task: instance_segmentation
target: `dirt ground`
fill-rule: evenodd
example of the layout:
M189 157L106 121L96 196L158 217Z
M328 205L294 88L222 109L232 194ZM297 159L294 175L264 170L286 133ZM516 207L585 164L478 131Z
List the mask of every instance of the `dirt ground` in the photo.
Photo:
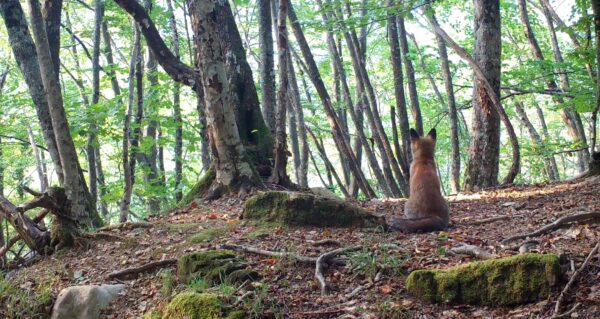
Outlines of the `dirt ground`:
M397 233L386 233L376 229L269 228L239 220L243 200L236 198L223 199L206 205L193 205L153 220L154 227L110 231L113 237L94 240L88 250L82 248L59 252L31 266L10 274L11 281L26 289L34 289L43 282L51 282L54 298L62 288L73 285L123 282L127 285L126 291L103 313L103 318L139 318L152 309L164 306L171 296L165 294L165 269L152 271L129 280L117 281L106 279L110 272L167 258L176 258L189 252L214 248L217 244L226 243L251 246L274 251L288 251L307 256L316 256L339 247L359 245L363 248L349 258L347 266L331 267L325 275L332 288L331 295L321 296L318 284L314 277L314 266L295 263L291 260L241 253L252 267L260 273L262 281L252 287L238 287L229 295L234 299L245 294L248 301L241 304L263 317L304 318L546 318L551 316L555 301L564 283L550 299L514 308L499 308L463 305L429 304L413 298L405 289L405 277L411 270L423 268L442 268L472 261L471 257L446 253L449 249L463 243L475 245L501 256L515 255L519 252L500 245L501 240L511 235L534 230L561 217L581 210L600 211L600 178L579 181L527 186L515 186L449 197L452 222L447 232L408 235ZM577 269L600 238L600 225L580 224L563 228L536 238L540 244L533 249L538 252L564 254L573 265L566 272L567 277L572 274L572 268ZM564 303L563 311L569 310L576 302L582 305L569 316L575 318L600 318L600 255L590 263ZM404 202L396 200L378 200L359 204L378 214L401 214ZM224 230L208 241L195 244L189 239L206 228L220 227ZM340 245L317 246L312 241L332 239ZM480 220L507 215L507 219L478 224ZM386 243L399 245L403 252L382 248Z

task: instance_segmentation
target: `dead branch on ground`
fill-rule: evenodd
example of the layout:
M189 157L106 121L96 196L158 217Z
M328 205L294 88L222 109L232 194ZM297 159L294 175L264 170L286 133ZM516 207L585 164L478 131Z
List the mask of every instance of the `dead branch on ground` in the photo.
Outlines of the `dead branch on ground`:
M589 212L584 210L584 212L572 215L564 216L549 224L542 227L535 231L529 233L525 233L512 236L502 240L502 244L508 243L508 242L529 237L534 237L542 235L548 233L557 229L565 225L573 223L581 223L586 222L597 219L600 219L600 212Z
M461 245L451 248L448 252L452 254L467 255L475 258L484 260L496 258L496 255L487 251L480 247L472 245L466 244L461 244Z
M158 268L162 268L171 266L177 263L177 259L166 259L163 260L147 263L141 266L128 268L121 270L109 273L107 276L108 279L123 278L127 277Z
M563 300L573 285L573 284L578 278L581 274L583 269L585 269L592 258L600 248L600 240L588 255L582 264L577 271L575 271L566 285L560 294L556 302L554 309L554 315L557 315L559 310L560 310L561 304Z

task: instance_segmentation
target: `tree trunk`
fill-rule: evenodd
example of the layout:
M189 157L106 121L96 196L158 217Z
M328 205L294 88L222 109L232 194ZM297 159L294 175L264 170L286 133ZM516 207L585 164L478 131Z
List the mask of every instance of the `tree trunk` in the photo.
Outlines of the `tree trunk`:
M0 1L0 12L3 18L8 34L11 48L28 88L34 104L39 122L41 127L46 147L47 147L60 183L62 184L63 180L62 166L61 163L47 101L45 96L34 44L28 29L27 23L20 2L16 0L10 0L6 1Z
M128 104L125 114L123 130L122 149L122 157L124 177L124 190L122 199L120 205L120 209L119 222L126 222L128 218L133 188L133 179L135 159L130 148L130 138L132 134L130 126L135 96L135 69L141 54L140 50L141 42L139 29L135 28L134 31L134 40L129 68L129 73Z
M27 131L29 139L30 145L32 149L36 163L36 170L38 174L38 178L40 182L40 191L43 192L47 189L48 185L48 181L47 176L43 168L43 163L40 152L34 137L33 131L30 124L26 124Z
M59 84L56 80L55 71L53 67L48 40L42 18L41 9L37 0L29 0L28 3L32 18L31 21L33 37L34 36L38 58L41 77L48 104L54 130L57 141L57 145L63 169L64 183L65 189L67 196L71 202L71 212L76 220L82 225L95 226L100 226L102 222L94 206L82 175L82 171L79 165L76 150L71 137L65 111L63 105L62 93Z
M286 123L286 113L288 98L287 100L288 79L287 74L288 70L287 65L288 36L286 27L287 23L286 17L288 4L287 0L279 0L278 21L277 43L278 49L278 55L279 85L277 95L276 124L275 148L274 152L275 156L275 161L270 179L268 180L272 183L284 186L289 186L290 182L287 173L287 146Z
M55 79L57 83L59 82L60 58L59 52L60 50L60 36L61 16L63 4L63 0L44 0L42 4L42 14L43 18L49 45L50 53L53 63Z
M529 42L532 53L536 60L540 61L544 61L543 54L534 34L530 23L525 0L518 0L520 19L525 29L525 35ZM561 116L572 138L577 142L585 144L585 134L581 124L581 120L579 116L575 111L563 106L561 109ZM589 159L589 153L585 150L578 153L578 160L580 173L585 170ZM557 63L563 63L562 56L554 35L552 38L552 45L555 58ZM553 91L559 91L558 86L553 77L549 77L546 82L547 88ZM569 81L564 72L562 72L561 79L564 91L569 90ZM555 103L559 104L564 104L564 99L559 96L554 98Z
M313 139L313 140L317 149L321 155L327 169L331 174L340 188L342 192L346 198L351 198L346 188L329 159L326 153L325 148L321 141L317 138L311 130L307 128L308 132Z
M438 46L438 50L440 55L442 74L444 81L445 88L447 99L451 133L451 156L452 160L451 169L451 185L453 193L458 193L460 190L460 169L461 165L460 152L459 126L457 112L456 101L455 99L449 60L445 41L440 35L436 33L436 41Z
M408 117L404 87L401 54L396 20L394 14L389 14L387 20L388 40L390 44L392 70L394 82L394 89L398 121L400 128L400 133L402 144L402 150L400 153L397 149L397 157L405 159L404 163L399 163L404 167L404 171L408 171L409 162L411 158L410 137L409 131L410 127ZM394 0L388 0L388 6L394 6ZM396 130L393 133L397 135Z
M181 111L180 94L180 83L175 83L173 87L173 106L174 118L176 123L174 156L175 158L175 196L177 203L183 198L182 187L183 153L183 124ZM176 57L180 58L179 38L176 20L171 0L167 0L167 6L169 13L169 24L171 29L172 49Z
M398 32L400 41L400 45L406 74L410 101L413 118L415 122L415 127L419 134L423 136L423 126L416 84L414 66L413 68L412 62L409 56L410 55L404 21L403 15L398 15L396 19L398 27Z
M600 74L600 0L592 0L592 7L594 15L595 37L595 42L596 64L597 67L596 74ZM592 140L590 146L593 154L596 151L597 135L597 119L598 113L600 109L600 81L596 81L596 95L595 108L592 114Z
M262 95L262 112L265 123L274 137L276 130L276 102L274 64L274 55L272 30L271 7L271 1L278 1L276 0L258 0L259 20L259 28L260 66L260 72Z
M332 106L330 97L321 78L318 68L303 33L291 3L290 2L288 10L288 17L291 23L295 37L301 49L303 55L308 67L309 76L314 85L325 108L330 124L332 127L334 139L341 156L346 157L349 162L354 174L359 180L360 189L364 192L366 198L371 198L375 197L375 193L368 183L356 159L341 130L340 124L335 111Z
M550 181L555 181L559 180L559 176L557 174L557 169L555 160L553 155L549 155L544 145L541 137L533 125L530 121L527 115L521 102L515 102L515 108L522 125L526 128L531 138L534 143L536 148L541 154L544 160L544 165L547 176Z
M296 171L298 183L301 187L306 188L308 187L308 182L307 178L308 172L308 163L309 149L307 139L306 125L304 119L303 108L301 102L299 89L291 54L289 48L287 51L287 64L288 70L287 74L288 78L288 94L294 114L296 118L299 144L299 166L296 167Z

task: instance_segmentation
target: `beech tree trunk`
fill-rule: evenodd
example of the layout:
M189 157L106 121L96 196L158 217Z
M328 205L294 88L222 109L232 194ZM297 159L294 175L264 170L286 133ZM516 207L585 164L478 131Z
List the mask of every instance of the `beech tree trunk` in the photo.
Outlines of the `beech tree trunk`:
M398 27L398 32L400 41L400 45L406 74L412 113L416 129L420 135L423 135L423 126L416 84L414 68L411 60L409 56L410 55L407 38L407 34L405 28L404 19L402 15L398 15L396 19Z
M8 32L9 40L11 48L28 88L34 104L39 122L41 127L45 143L51 158L60 183L64 181L62 167L47 101L45 96L35 47L29 31L26 19L19 1L15 0L8 0L6 1L0 1L0 13L4 19L4 23Z
M585 133L579 116L576 111L572 110L568 106L563 106L560 111L563 121L567 127L570 135L575 141L585 145L586 143ZM540 61L544 61L544 57L536 38L530 23L525 0L518 0L520 19L524 26L525 35L529 42L532 53L536 60ZM580 173L586 169L589 158L589 153L585 150L577 153ZM553 32L551 32L553 52L557 63L563 63L562 57L555 34L552 36ZM561 80L564 92L569 90L569 83L567 75L558 68L557 72L562 73ZM553 77L549 77L546 82L547 88L552 91L559 90L558 86ZM564 97L557 96L553 98L556 104L564 104Z
M47 189L48 185L48 181L46 173L43 168L44 164L38 147L30 124L26 124L27 131L30 145L32 149L36 163L36 170L38 174L38 178L40 182L40 191L43 192ZM0 88L1 91L1 85Z
M71 137L65 111L63 107L62 93L59 84L56 80L55 71L50 53L50 48L38 0L28 0L30 12L32 17L31 22L33 36L35 40L36 49L42 82L47 100L55 134L63 171L65 192L71 203L71 212L79 223L84 226L100 226L102 222L94 206L88 189L83 178L79 164L76 150Z
M469 156L465 181L465 189L470 190L498 185L499 156L500 146L500 116L493 106L489 96L483 87L481 80L475 77L474 81L473 98L474 115L472 126L472 138L469 150ZM482 70L486 79L493 88L493 94L499 99L500 94L501 56L501 30L499 0L491 1L475 0L475 47L473 55L475 62Z
M179 83L175 83L173 87L173 113L176 125L175 132L175 145L174 149L175 171L175 198L178 203L183 197L181 182L182 184L183 172L183 124L181 111L180 92L181 88ZM167 8L170 13L169 16L169 25L171 29L172 48L174 55L178 58L180 58L180 51L178 30L173 7L172 0L167 0Z
M442 74L444 81L445 89L447 98L451 135L450 137L451 141L451 185L453 193L458 193L460 190L460 172L461 168L459 128L458 117L451 72L445 40L440 35L436 33L436 41L438 46L438 50L440 55ZM431 19L435 19L434 15Z
M260 63L260 71L262 95L262 112L265 123L274 137L276 133L276 102L274 64L274 55L272 29L271 6L271 1L278 1L276 0L258 0L259 31Z
M119 221L122 222L126 222L128 218L134 181L133 177L135 165L135 159L130 148L131 130L131 117L133 113L133 108L135 97L135 75L136 67L141 54L141 45L140 32L136 27L134 30L134 40L129 67L129 75L128 102L124 120L122 146L122 157L124 177L124 191L122 199L121 198Z
M298 84L290 50L288 48L287 53L287 64L288 70L287 74L288 78L288 95L295 117L297 126L298 142L300 150L299 151L299 166L296 167L297 180L299 185L304 188L308 187L308 182L307 178L308 172L309 149L307 139L307 135L304 117L304 111L301 102Z

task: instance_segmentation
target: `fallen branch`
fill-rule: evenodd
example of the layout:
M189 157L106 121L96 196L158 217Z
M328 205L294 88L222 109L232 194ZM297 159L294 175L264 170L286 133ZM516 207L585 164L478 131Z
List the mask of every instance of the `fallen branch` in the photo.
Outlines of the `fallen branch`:
M96 229L99 231L108 231L117 229L120 230L128 230L138 228L149 228L153 227L154 224L149 222L123 222L125 223L121 223L109 225Z
M20 240L21 240L21 236L18 234L8 240L3 247L0 247L0 259L9 251L12 246ZM38 224L42 221L49 212L50 211L46 209L42 209L36 217L32 219L33 223Z
M466 244L462 244L459 246L454 247L449 250L449 253L453 254L468 255L476 258L477 259L483 259L483 260L496 258L497 256L487 251L482 248L472 245Z
M330 292L330 288L325 279L324 274L324 265L331 259L339 254L347 253L347 252L359 250L362 246L354 246L350 247L345 247L339 248L323 254L318 257L316 262L315 271L315 276L318 281L320 285L321 291L321 295L326 295Z
M588 255L582 264L577 271L573 274L568 282L560 294L556 302L554 310L554 315L558 314L559 309L560 311L561 304L566 295L571 288L576 279L581 275L583 268L584 270L592 258L600 248L600 240L596 245Z
M315 264L317 261L317 257L312 257L304 256L288 252L269 251L253 247L237 245L229 244L220 244L216 246L216 249L225 249L230 250L247 253L251 253L259 255L274 257L285 258L289 258L296 261L303 263L310 264Z
M332 239L323 239L325 240L320 240L316 241L312 240L306 240L306 242L314 246L321 246L330 245L341 246L341 244L339 241Z
M563 318L568 316L576 310L577 310L581 303L577 303L568 311L561 314L551 316L549 319L556 319Z
M90 233L82 234L81 236L85 238L92 239L103 239L112 240L125 241L126 239L125 237L117 235L111 233L99 232L93 232L95 233Z
M557 229L567 224L575 222L579 223L584 222L595 219L600 219L600 212L585 212L577 214L562 217L551 223L533 232L515 235L502 240L502 244L512 241L529 237L533 237L542 235Z
M167 259L148 263L141 266L137 267L128 268L110 273L107 276L108 279L122 278L131 275L139 274L140 273L158 268L162 268L171 266L177 263L177 259Z
M505 215L503 216L498 216L484 219L471 221L471 222L466 223L466 225L481 225L498 221L502 220L506 220L511 218L512 216Z

